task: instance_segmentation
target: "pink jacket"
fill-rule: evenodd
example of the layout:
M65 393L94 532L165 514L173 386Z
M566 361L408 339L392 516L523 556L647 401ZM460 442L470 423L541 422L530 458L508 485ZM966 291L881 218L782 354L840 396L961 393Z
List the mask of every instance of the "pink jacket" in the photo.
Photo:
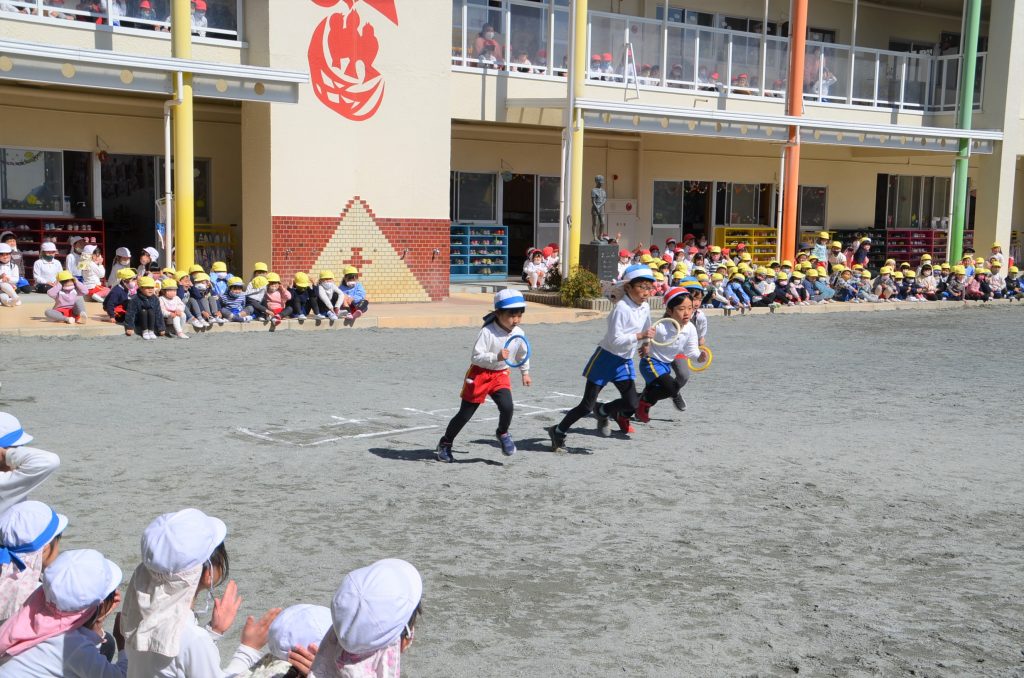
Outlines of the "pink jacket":
M62 285L58 283L47 290L47 294L55 300L54 309L73 307L79 296L85 296L88 292L88 288L82 283L74 279L74 288L69 291L64 291Z
M291 299L291 293L284 286L280 286L277 292L270 292L269 290L265 293L264 302L268 309L275 313L280 312Z

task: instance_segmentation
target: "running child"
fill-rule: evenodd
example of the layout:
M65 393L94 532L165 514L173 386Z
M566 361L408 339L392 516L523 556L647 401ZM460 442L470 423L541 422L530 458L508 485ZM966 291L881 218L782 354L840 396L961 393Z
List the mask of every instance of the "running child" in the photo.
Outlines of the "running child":
M639 400L634 381L636 374L633 359L639 347L641 356L646 356L648 348L640 343L655 336L655 330L651 327L650 308L647 303L653 291L654 277L650 267L643 265L633 265L624 272L624 296L615 306L608 318L606 334L588 361L583 373L587 381L582 401L566 414L560 424L547 428L553 452L565 451L566 435L574 423L591 412L595 414L598 430L603 437L611 436L610 419L614 418L623 434L633 432L629 420L636 408ZM621 395L617 400L607 403L598 403L599 392L611 382Z
M658 323L654 341L667 344L662 346L652 342L648 356L640 360L640 370L647 386L641 394L635 417L646 424L650 421L649 410L658 401L669 398L675 399L688 380L688 370L684 367L674 375L677 363L682 361L681 355L694 360L701 357L702 350L698 343L697 330L690 321L694 310L692 297L686 288L676 286L665 295L665 318L670 318L679 324L679 331L669 323ZM669 340L675 334L675 340Z
M435 456L438 461L453 463L452 450L454 440L489 395L499 409L499 421L495 434L501 445L503 454L511 457L517 450L509 431L514 409L509 375L510 369L505 361L511 356L516 363L523 362L520 368L523 386L532 385L525 341L517 342L507 349L506 344L512 336L526 337L519 325L526 307L525 297L517 290L505 289L494 295L494 311L484 317L484 322L473 348L470 368L466 374L461 394L462 401L458 413L451 419L445 432L436 447Z

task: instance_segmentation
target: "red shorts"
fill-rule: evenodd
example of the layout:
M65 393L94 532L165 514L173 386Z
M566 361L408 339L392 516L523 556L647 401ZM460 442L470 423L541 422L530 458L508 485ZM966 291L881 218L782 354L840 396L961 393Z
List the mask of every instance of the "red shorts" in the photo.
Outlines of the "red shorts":
M89 290L87 294L90 296L95 295L105 296L110 292L109 288L102 286L96 286Z
M470 403L479 404L483 403L489 395L502 389L512 390L509 375L509 370L492 371L473 365L466 374L460 398Z
M78 318L80 314L76 313L74 307L60 307L52 309L62 314L65 318L72 317Z

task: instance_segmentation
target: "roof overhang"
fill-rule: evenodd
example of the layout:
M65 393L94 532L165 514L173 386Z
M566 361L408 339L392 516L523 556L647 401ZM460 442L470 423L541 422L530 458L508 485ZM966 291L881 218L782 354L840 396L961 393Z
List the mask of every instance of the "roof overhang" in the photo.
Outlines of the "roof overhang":
M184 59L136 55L89 49L82 49L6 40L0 40L0 79L67 86L113 90L137 94L157 94L173 97L176 73L191 73L194 97L279 103L294 103L298 101L298 86L308 80L308 74L249 66L203 62Z
M586 129L742 139L757 141L783 143L787 141L790 127L795 126L799 131L800 143L892 149L910 151L957 152L960 139L969 139L971 154L991 154L995 143L1003 140L1003 132L995 130L966 130L898 124L886 124L720 110L672 107L588 99L578 99L577 104L583 112ZM508 99L507 108L565 108L566 99Z

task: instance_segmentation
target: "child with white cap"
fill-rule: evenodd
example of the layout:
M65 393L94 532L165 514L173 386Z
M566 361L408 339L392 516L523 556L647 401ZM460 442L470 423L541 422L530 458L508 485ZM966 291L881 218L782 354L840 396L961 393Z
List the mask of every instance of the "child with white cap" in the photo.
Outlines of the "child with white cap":
M566 435L573 424L592 411L597 419L598 432L605 437L611 436L610 419L614 419L623 433L633 432L629 420L638 405L639 400L634 381L636 374L633 358L639 348L641 356L646 355L648 348L646 342L656 334L651 325L650 308L646 301L652 295L655 279L649 266L641 264L628 267L623 275L625 297L617 302L607 321L606 333L584 368L583 375L587 380L582 401L567 413L560 423L547 429L553 452L564 451ZM598 403L600 391L609 383L613 383L621 397L609 403Z
M83 549L64 552L43 572L41 586L30 596L20 611L0 627L0 678L61 678L67 676L98 678L125 678L127 657L123 651L123 640L118 640L119 657L116 664L111 664L100 652L99 646L104 638L104 622L122 600L117 590L122 580L122 573L119 567L95 550Z
M61 536L68 524L68 519L42 502L28 500L17 504L0 514L0 623L12 617L22 606L25 601L39 585L42 571L53 562L59 553Z
M333 621L330 608L307 604L298 604L284 609L270 625L268 636L268 654L263 657L251 673L250 678L300 678L309 674L321 640L332 628Z
M114 262L110 270L108 278L111 282L118 280L118 272L122 269L131 268L131 251L126 247L118 247L115 252ZM144 271L136 275L146 275L148 274Z
M60 459L56 454L27 446L34 439L24 429L17 417L5 412L0 412L0 513L25 500L29 493L45 481L60 466Z
M40 257L33 263L33 279L36 293L45 294L49 287L56 283L56 277L63 269L61 262L56 258L57 250L56 244L52 242L43 242L40 249Z
M526 305L524 296L517 290L506 289L494 294L494 311L486 315L471 354L471 366L465 376L461 394L460 410L450 421L445 432L436 447L435 456L438 461L449 463L455 461L451 453L455 438L489 395L498 407L499 421L495 434L505 455L512 456L517 450L509 431L514 409L511 390L510 369L506 361L511 357L519 366L523 385L528 387L533 383L529 373L528 351L523 330L519 327ZM511 337L523 337L522 341L511 343Z
M140 254L140 264L136 271L139 276L147 275L151 269L151 265L159 261L159 251L152 247L145 247Z
M82 278L81 269L80 265L83 257L84 247L88 244L84 237L78 236L69 236L68 243L70 250L65 261L65 270L71 272L76 279L81 280Z
M145 529L142 539L142 562L136 569L126 590L121 625L128 653L130 678L222 678L247 674L262 656L259 651L266 643L269 626L281 609L271 610L258 621L249 616L241 633L241 643L226 668L222 669L216 643L233 623L241 602L235 581L228 581L223 597L214 602L210 623L206 628L199 627L193 607L200 594L205 591L207 607L213 598L212 590L229 576L228 557L224 542L228 530L223 522L194 508L160 515Z
M95 244L85 245L79 265L82 276L82 281L87 289L87 298L101 303L109 291L103 284L105 273L102 254Z
M419 615L423 590L422 578L416 568L406 561L398 559L383 559L369 566L352 571L345 577L332 602L333 628L323 637L309 678L398 678L400 674L401 655L413 641L415 622Z

